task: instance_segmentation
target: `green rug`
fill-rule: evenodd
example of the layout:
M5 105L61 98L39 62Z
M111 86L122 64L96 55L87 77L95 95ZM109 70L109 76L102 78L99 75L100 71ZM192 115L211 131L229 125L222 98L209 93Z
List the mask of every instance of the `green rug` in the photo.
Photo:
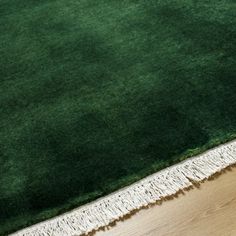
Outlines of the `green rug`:
M102 0L98 1L84 0L0 0L0 235L5 235L16 230L51 217L93 200L197 153L236 137L236 0L166 0Z

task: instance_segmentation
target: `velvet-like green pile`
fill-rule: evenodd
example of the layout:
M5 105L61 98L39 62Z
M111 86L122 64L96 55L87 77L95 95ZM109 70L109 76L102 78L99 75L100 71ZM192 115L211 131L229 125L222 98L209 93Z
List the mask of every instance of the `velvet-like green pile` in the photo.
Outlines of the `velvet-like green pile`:
M29 225L51 217L88 202L135 181L147 175L215 145L235 137L236 131L236 0L230 0L51 0L0 0L0 235L4 235Z

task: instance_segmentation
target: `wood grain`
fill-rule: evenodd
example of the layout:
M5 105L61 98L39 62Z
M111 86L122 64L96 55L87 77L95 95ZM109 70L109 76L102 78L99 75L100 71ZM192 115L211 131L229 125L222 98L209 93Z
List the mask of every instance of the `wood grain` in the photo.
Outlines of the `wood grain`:
M236 167L212 180L201 184L200 186L182 194L170 201L166 201L160 205L156 205L148 209L143 209L128 219L118 223L105 231L99 231L94 236L176 236L236 236Z

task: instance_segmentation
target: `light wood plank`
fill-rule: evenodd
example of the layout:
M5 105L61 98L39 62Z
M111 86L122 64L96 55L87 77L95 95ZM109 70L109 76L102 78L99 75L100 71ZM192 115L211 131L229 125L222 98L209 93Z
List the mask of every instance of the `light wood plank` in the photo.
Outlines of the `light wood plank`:
M236 167L211 181L207 181L201 184L199 188L193 189L180 195L176 198L172 200L164 202L161 206L157 205L148 209L141 210L130 218L118 223L109 229L109 230L97 232L94 236L200 236L236 236Z

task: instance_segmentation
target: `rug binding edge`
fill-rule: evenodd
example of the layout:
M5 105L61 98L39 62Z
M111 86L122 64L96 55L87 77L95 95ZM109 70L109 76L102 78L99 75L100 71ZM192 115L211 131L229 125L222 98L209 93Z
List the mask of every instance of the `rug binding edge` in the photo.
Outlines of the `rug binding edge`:
M187 188L193 187L194 183L199 183L209 178L213 175L220 172L226 168L235 164L236 164L236 141L234 140L207 151L200 155L188 159L149 176L131 185L99 199L95 201L75 209L71 211L56 217L42 222L11 234L11 236L78 236L85 235L91 232L107 226L116 221L128 215L132 212L155 203L173 195Z

